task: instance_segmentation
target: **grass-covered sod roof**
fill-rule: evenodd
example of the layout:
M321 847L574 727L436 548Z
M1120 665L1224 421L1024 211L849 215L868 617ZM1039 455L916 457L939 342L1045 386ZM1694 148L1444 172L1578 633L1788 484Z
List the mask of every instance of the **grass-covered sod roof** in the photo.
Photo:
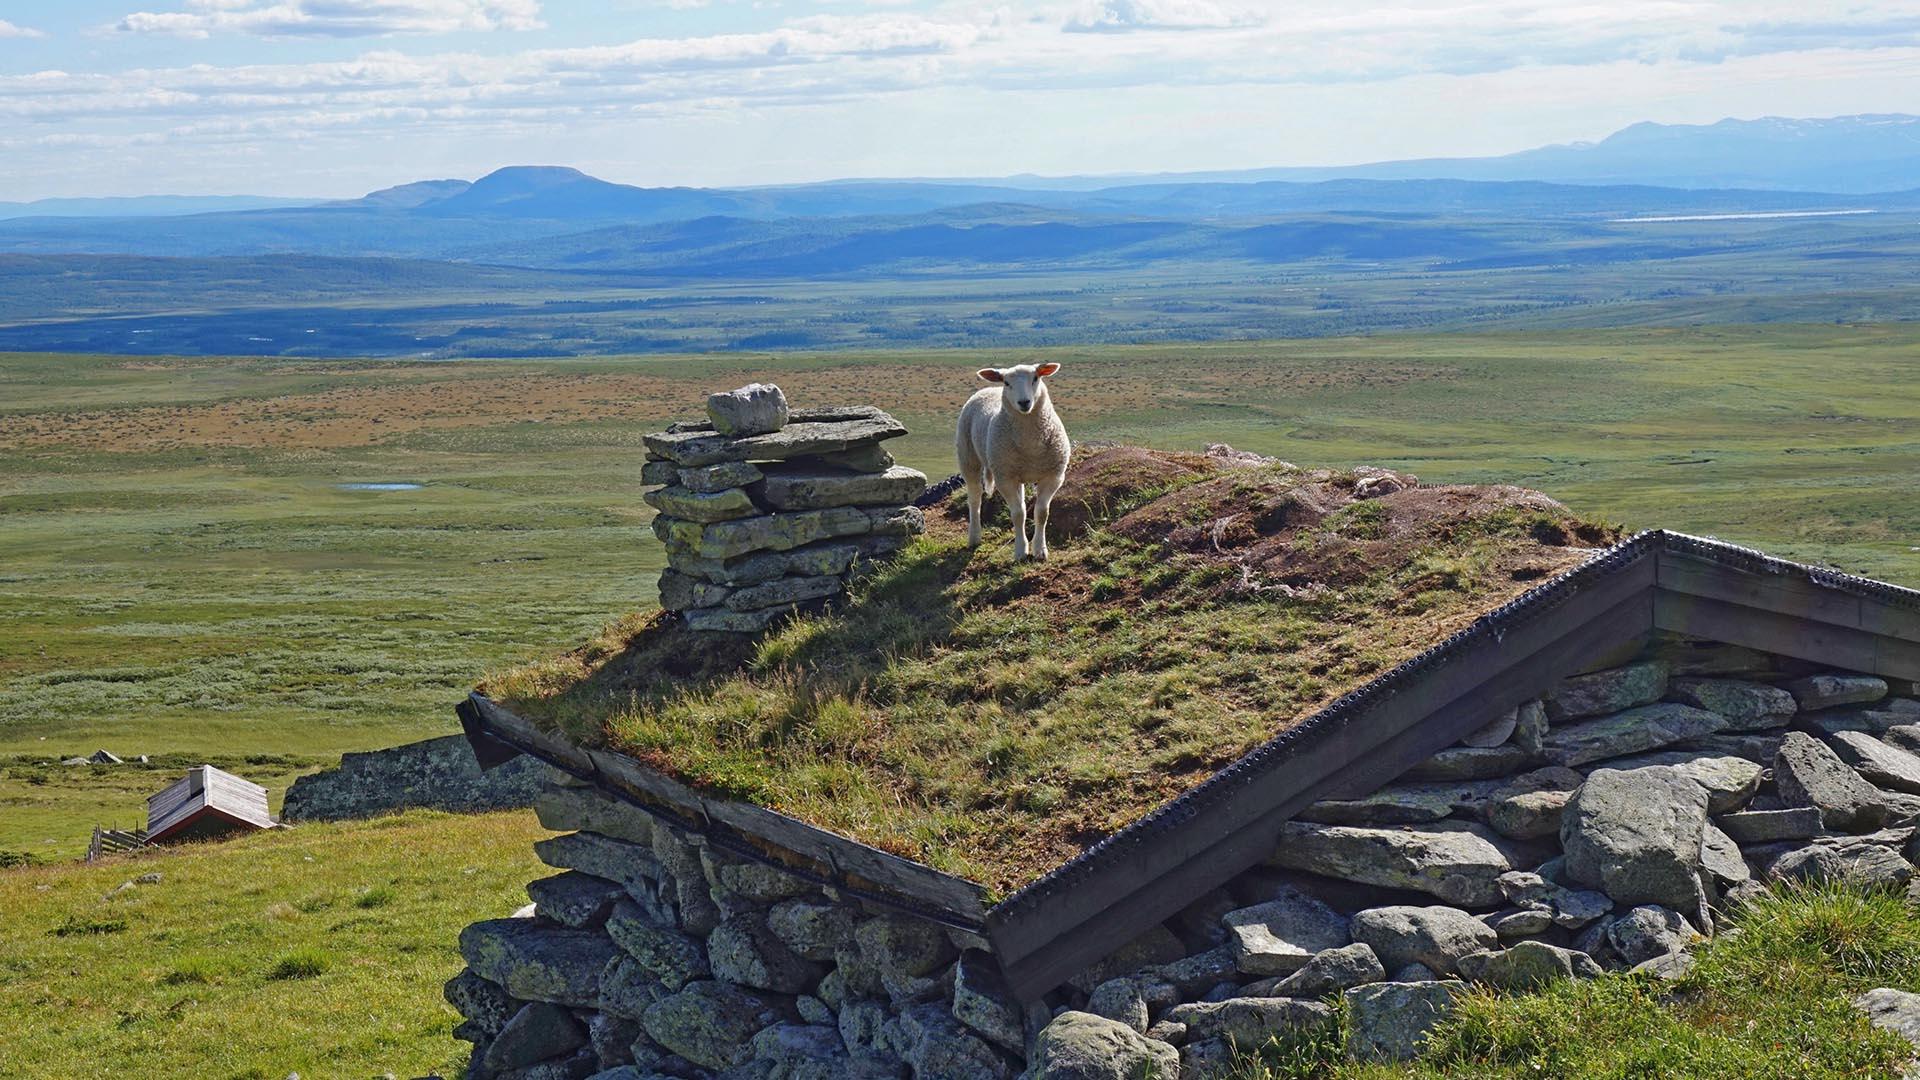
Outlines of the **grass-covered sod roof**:
M499 702L589 745L612 746L703 790L758 803L1005 892L1028 883L1318 708L1616 538L1538 493L1510 487L1418 487L1375 498L1356 497L1362 476L1274 464L1238 468L1213 458L1117 448L1084 455L1056 503L1052 562L1015 564L1004 525L972 551L965 545L962 497L929 514L927 535L859 581L838 609L798 617L760 640L691 632L667 616L630 616L573 654L492 676L481 689Z

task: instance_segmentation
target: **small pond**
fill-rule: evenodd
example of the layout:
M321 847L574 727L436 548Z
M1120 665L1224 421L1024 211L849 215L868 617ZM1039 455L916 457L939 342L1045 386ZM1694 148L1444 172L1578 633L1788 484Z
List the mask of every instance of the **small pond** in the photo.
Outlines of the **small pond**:
M335 485L341 490L358 491L404 491L421 489L422 484L409 482L347 482Z

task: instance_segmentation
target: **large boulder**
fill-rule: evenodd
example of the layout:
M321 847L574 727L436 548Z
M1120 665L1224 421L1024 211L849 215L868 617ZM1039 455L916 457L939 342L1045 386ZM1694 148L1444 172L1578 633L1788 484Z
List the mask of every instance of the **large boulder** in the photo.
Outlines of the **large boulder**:
M1577 766L1657 749L1676 743L1713 734L1724 728L1726 721L1720 715L1686 705L1665 702L1645 705L1593 719L1554 725L1544 738L1544 757L1556 765Z
M474 974L504 989L516 999L590 1008L596 1005L602 972L620 951L600 932L548 926L529 919L499 919L472 923L460 932L460 950Z
M1783 741L1775 761L1774 772L1780 795L1789 806L1813 807L1820 810L1823 823L1830 829L1852 832L1870 832L1884 824L1889 814L1889 804L1884 796L1823 744L1803 732L1790 732Z
M1357 1061L1386 1063L1408 1061L1420 1054L1432 1029L1449 1016L1466 985L1456 980L1375 983L1347 990L1344 995L1347 1012L1346 1055Z
M1387 906L1360 911L1352 918L1351 931L1356 940L1370 947L1386 970L1397 970L1408 964L1417 962L1440 974L1454 974L1458 960L1467 954L1498 948L1498 934L1480 920L1454 907Z
M707 411L713 430L724 436L745 437L779 431L788 421L791 412L784 394L777 385L755 382L733 390L711 394L707 402Z
M1690 909L1699 903L1701 850L1707 816L1707 793L1698 783L1671 767L1658 766L1626 771L1603 769L1592 774L1567 808L1562 830L1566 875L1575 882L1600 889L1621 904L1657 903Z
M1168 1044L1151 1039L1118 1022L1083 1012L1067 1011L1054 1018L1035 1039L1027 1080L1135 1080L1142 1076L1178 1077L1180 1067L1178 1050Z
M1252 975L1286 975L1299 969L1317 952L1347 944L1350 940L1347 919L1322 902L1291 887L1282 887L1273 900L1229 912L1223 919L1239 972Z
M1268 864L1376 886L1423 891L1449 903L1469 907L1491 907L1501 900L1497 877L1515 868L1505 840L1481 825L1449 821L1396 829L1337 826L1291 821L1284 824Z

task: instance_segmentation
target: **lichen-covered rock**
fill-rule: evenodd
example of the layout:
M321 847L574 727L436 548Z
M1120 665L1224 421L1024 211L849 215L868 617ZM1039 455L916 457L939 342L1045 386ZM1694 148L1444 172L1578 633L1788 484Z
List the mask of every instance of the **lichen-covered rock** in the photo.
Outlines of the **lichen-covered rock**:
M928 921L901 916L888 915L865 920L854 928L854 939L863 957L884 975L891 974L902 977L915 977L928 975L952 961L957 952L941 928Z
M763 474L759 468L746 462L729 462L716 465L692 468L677 468L670 462L649 462L643 472L643 481L667 485L676 484L693 492L712 493L734 488L744 488L760 480ZM663 470L651 470L655 465L664 466ZM650 476L664 477L655 481Z
M860 472L821 467L808 464L790 464L767 467L764 480L755 490L755 494L773 509L782 511L818 509L840 506L884 506L910 503L926 491L927 477L917 470L897 465L878 472Z
M1703 831L1701 858L1702 868L1712 876L1720 888L1727 888L1751 880L1751 872L1737 844L1710 821Z
M751 903L763 905L813 892L814 886L806 880L775 866L752 860L721 860L713 858L712 848L702 850L703 868L712 887L726 892Z
M1456 980L1376 983L1347 990L1343 996L1347 1009L1347 1057L1362 1062L1388 1063L1412 1060L1420 1053L1431 1030L1452 1013L1457 998L1466 985Z
M1320 901L1293 888L1283 887L1267 902L1229 912L1222 921L1227 930L1239 972L1252 975L1286 975L1298 969L1320 951L1349 943L1347 919Z
M731 587L717 584L669 568L660 575L657 588L659 605L665 611L683 611L722 606L735 589Z
M1865 1014L1874 1026L1896 1034L1920 1051L1920 995L1890 988L1876 988L1854 998L1853 1006Z
M907 1043L901 1055L912 1068L914 1080L1009 1080L1015 1072L1005 1056L990 1044L959 1023L942 1004L929 1003L915 1006L903 1011L898 1020L899 1031Z
M648 1008L641 1021L649 1037L661 1046L701 1066L716 1069L743 1064L752 1058L751 1036L789 1016L772 1001L718 981L693 982Z
M1848 843L1815 841L1811 844L1785 852L1767 861L1763 871L1767 880L1773 882L1794 880L1841 882L1865 888L1904 889L1914 877L1914 868L1896 851L1877 844L1859 841Z
M525 1067L550 1058L567 1054L589 1043L587 1032L566 1008L543 1002L532 1002L523 1007L487 1046L483 1053L482 1064L489 1073L496 1074Z
M1172 1046L1149 1039L1124 1024L1084 1012L1067 1011L1060 1014L1041 1031L1034 1045L1026 1080L1135 1080L1144 1076L1175 1077L1180 1076L1180 1055Z
M521 1006L502 987L468 970L464 970L444 985L443 996L450 1006L478 1030L490 1037L498 1033Z
M907 541L902 537L870 536L852 540L819 542L784 551L758 552L727 559L710 559L684 552L676 553L672 560L673 570L721 585L744 586L788 576L810 577L843 574L859 561L896 551Z
M1650 766L1669 766L1701 785L1707 793L1709 814L1720 814L1735 810L1751 799L1758 788L1764 771L1761 766L1742 757L1683 751L1662 751L1606 761L1600 767L1623 771L1629 771Z
M1324 800L1310 805L1295 816L1296 820L1329 824L1370 825L1415 823L1440 820L1456 813L1472 812L1503 784L1497 780L1469 780L1389 785L1361 798L1346 800Z
M1386 977L1385 967L1371 946L1363 942L1354 943L1320 951L1298 970L1276 982L1267 992L1271 996L1277 996L1316 999L1360 985L1381 980Z
M1371 948L1385 969L1391 970L1416 962L1442 974L1453 974L1460 956L1499 947L1496 932L1471 915L1456 908L1439 906L1420 907L1395 905L1368 909L1354 914L1351 925L1352 937Z
M517 999L591 1008L597 1003L601 973L619 950L602 933L553 927L528 919L497 919L473 923L462 930L459 940L461 954L476 975L497 985Z
M1511 745L1532 756L1539 756L1544 751L1544 737L1550 726L1543 702L1536 700L1523 703L1517 710L1515 730L1510 740Z
M1502 876L1499 882L1503 894L1510 902L1524 906L1541 908L1550 913L1553 925L1570 930L1581 928L1608 914L1612 907L1612 900L1603 893L1589 890L1570 889L1546 879L1540 873L1518 871Z
M1505 778L1527 767L1534 759L1531 753L1517 745L1511 743L1490 748L1456 747L1440 751L1407 771L1400 779L1410 782L1448 782Z
M1255 1050L1274 1038L1328 1024L1332 1019L1332 1010L1322 1002L1282 997L1237 997L1218 1001L1189 1003L1176 1006L1167 1012L1166 1019L1186 1025L1189 1039L1223 1038L1236 1047L1249 1051Z
M1545 737L1544 757L1558 765L1577 766L1662 748L1671 744L1716 733L1725 727L1725 720L1717 714L1678 703L1656 703L1592 719L1553 725Z
M621 952L610 962L601 975L597 1008L604 1014L639 1022L648 1007L671 992L657 976L628 954Z
M1673 700L1716 713L1727 720L1726 730L1739 732L1777 728L1790 722L1799 708L1790 692L1764 683L1730 679L1676 678L1670 683L1669 692Z
M866 406L839 410L846 419L822 420L801 420L795 417L779 431L744 437L731 437L712 430L682 430L644 435L646 452L689 468L731 461L773 461L844 452L907 434L907 428L883 412Z
M751 988L790 994L803 993L812 987L824 973L822 966L796 955L769 929L765 915L755 910L728 917L708 935L705 943L709 968L716 978Z
M1707 795L1697 782L1669 767L1656 766L1626 771L1604 769L1593 772L1567 808L1562 830L1566 875L1580 884L1597 887L1621 904L1659 903L1688 909L1699 903L1701 846L1707 818Z
M1654 958L1683 949L1698 936L1679 913L1658 905L1640 905L1610 923L1605 931L1607 940L1626 964L1632 966Z
M1544 906L1540 907L1505 909L1480 917L1482 922L1495 932L1501 942L1507 943L1534 936L1545 932L1554 925L1553 912Z
M694 492L676 485L647 491L642 496L643 500L661 514L678 520L705 523L718 522L752 517L765 512L756 506L745 490L736 488L713 492Z
M741 437L760 435L779 431L786 425L791 413L785 395L777 385L755 382L733 390L709 395L707 402L707 412L714 431L724 436Z
M1238 974L1231 948L1222 946L1154 965L1146 969L1146 973L1173 986L1180 996L1190 999L1216 983L1235 978ZM1102 963L1082 974L1088 980L1087 991L1106 978L1091 982L1092 975L1111 977L1122 970L1117 966Z
M1570 720L1614 712L1659 701L1667 690L1670 668L1664 660L1650 660L1567 679L1544 703L1554 726Z
M1499 875L1514 869L1503 839L1483 826L1451 821L1394 829L1334 826L1292 821L1283 824L1275 851L1268 859L1268 864L1377 886L1424 891L1454 905L1489 908L1501 899L1496 882Z
M668 546L669 559L677 569L688 572L702 560L727 560L753 552L784 551L823 540L864 535L910 536L920 533L925 525L922 513L915 507L838 507L827 509L766 515L707 523L657 516L652 523L653 532Z
M535 841L534 852L546 865L563 870L572 870L617 883L631 891L637 888L645 892L653 882L663 880L663 870L649 846L614 839L591 832L576 832Z
M782 1023L763 1029L750 1042L752 1056L747 1064L730 1069L722 1074L723 1080L896 1080L900 1075L899 1065L864 1055L850 1054L836 1029L830 1026Z
M342 754L339 767L297 777L287 793L281 817L287 821L326 821L364 818L411 808L427 808L458 812L477 812L523 808L532 804L545 779L546 766L533 756L524 756L482 772L464 736L455 734L375 751Z
M1519 775L1504 783L1490 794L1484 808L1487 823L1503 836L1518 840L1535 840L1558 835L1564 807L1584 779L1577 771L1559 766L1554 766Z
M825 961L833 959L835 951L852 944L856 915L845 905L814 902L802 899L793 899L774 904L767 914L768 926L779 939L798 955L810 960Z
M649 814L594 787L564 785L549 783L542 786L533 803L536 815L542 827L555 832L589 832L641 845L651 845L653 825Z
M695 847L683 840L670 829L662 827L653 831L652 854L666 874L673 893L679 926L689 934L703 936L717 926L722 916L712 899L705 880L704 867Z
M677 990L693 981L708 979L711 973L705 943L700 939L667 927L659 926L630 901L622 901L609 915L605 924L606 933L618 947L632 957L670 990Z
M954 1017L969 1028L1001 1046L1018 1053L1026 1042L1023 1011L1005 986L991 957L985 953L971 950L962 953L955 967L953 1011Z
M575 929L591 928L601 924L615 904L627 896L626 890L618 884L575 871L569 871L562 874L529 882L527 889L528 896L533 901L540 916Z
M1529 939L1504 950L1472 953L1458 959L1459 974L1466 980L1508 990L1533 990L1559 980L1598 977L1604 970L1588 954Z
M1867 832L1878 828L1887 820L1889 809L1886 799L1822 743L1801 732L1790 732L1783 741L1773 767L1780 795L1788 805L1818 808L1827 828L1851 832Z
M603 1069L609 1069L633 1063L632 1045L645 1037L644 1030L637 1020L617 1016L603 1012L592 1013L585 1023L589 1042L599 1066Z
M1888 687L1884 680L1872 676L1829 673L1795 679L1783 684L1782 688L1794 697L1801 710L1811 712L1845 705L1877 701L1887 695Z
M1133 1030L1144 1033L1149 1025L1149 1008L1141 981L1133 977L1122 977L1109 980L1096 987L1088 997L1085 1011L1124 1024Z

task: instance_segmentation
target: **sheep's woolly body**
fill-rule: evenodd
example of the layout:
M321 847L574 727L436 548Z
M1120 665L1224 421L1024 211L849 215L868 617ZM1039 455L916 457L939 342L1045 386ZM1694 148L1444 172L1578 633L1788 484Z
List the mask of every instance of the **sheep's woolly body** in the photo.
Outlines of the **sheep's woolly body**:
M1007 405L1007 388L996 385L978 390L962 408L955 438L958 464L969 491L970 521L969 542L979 542L979 502L998 491L1007 501L1015 529L1016 558L1028 555L1025 521L1025 484L1035 488L1032 554L1041 559L1048 557L1045 530L1053 494L1064 480L1071 453L1070 439L1052 404L1045 383L1038 377L1033 378L1034 400L1032 411L1024 414Z

